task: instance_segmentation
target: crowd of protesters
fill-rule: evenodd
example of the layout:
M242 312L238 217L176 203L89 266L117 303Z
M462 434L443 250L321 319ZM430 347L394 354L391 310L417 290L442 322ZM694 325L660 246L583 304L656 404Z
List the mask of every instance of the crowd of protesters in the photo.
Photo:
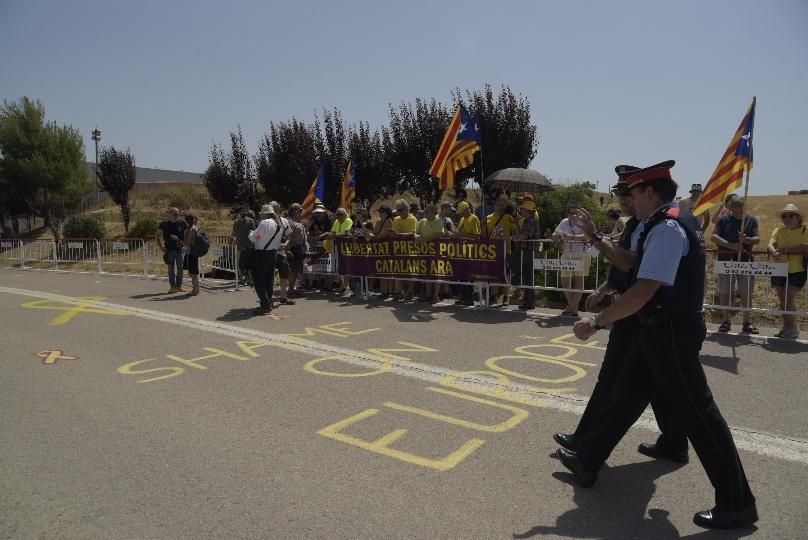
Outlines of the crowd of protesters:
M421 206L399 198L392 206L380 205L373 220L366 209L337 208L332 214L319 201L306 219L299 203L284 209L276 201L262 207L258 218L249 209L242 209L233 224L232 239L238 251L238 267L241 284L255 287L260 305L255 314L269 313L274 306L272 296L276 272L279 279L278 303L291 305L301 292L314 290L352 296L372 294L382 299L436 303L453 298L458 305L471 305L480 298L473 285L399 279L369 278L366 282L356 276L337 275L332 269L311 268L306 272L305 263L315 253L333 253L336 238L350 236L368 239L402 238L428 241L440 238L488 238L505 240L508 281L511 286L499 285L490 287L490 303L506 306L517 300L519 309L528 310L536 308L535 271L536 241L542 238L535 198L526 193L513 202L504 192L491 203L473 208L464 189L457 189L454 201ZM808 232L802 211L790 203L780 213L783 226L772 231L767 247L768 260L788 263L788 277L771 277L771 285L778 295L781 310L796 311L795 302L805 284L808 249ZM753 251L764 244L756 217L745 212L743 199L731 194L711 218L709 212L699 217L703 232L712 224L711 242L717 247L717 261L754 261ZM199 294L199 259L191 249L199 225L194 215L183 216L173 207L155 235L167 265L171 292L188 292L183 286L183 268L188 270L193 284L189 295ZM557 288L565 295L564 315L577 317L586 275L590 275L592 256L597 256L571 218L580 205L570 203L567 216L558 223L550 238L559 244L560 258L577 261L576 270L562 270ZM755 283L754 276L717 274L718 305L730 307L736 294L740 297L742 333L758 334L750 319ZM611 230L603 233L612 238L619 238L628 218L619 208L610 208L605 212ZM779 337L794 338L799 335L796 315L784 315ZM690 189L690 197L679 201L680 211L691 214L702 188L696 183ZM721 333L731 330L733 310L722 309Z

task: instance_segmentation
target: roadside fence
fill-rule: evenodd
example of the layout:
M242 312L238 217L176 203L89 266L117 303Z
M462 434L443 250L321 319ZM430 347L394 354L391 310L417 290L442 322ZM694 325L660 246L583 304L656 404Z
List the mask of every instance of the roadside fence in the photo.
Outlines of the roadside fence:
M379 284L386 282L432 284L446 290L471 285L474 289L474 297L479 308L491 305L491 292L526 290L531 289L553 295L568 292L588 294L607 278L608 263L599 253L584 242L557 242L551 239L511 241L507 255L507 279L501 282L436 279L421 276L395 277L372 275L344 275L360 298L368 298L371 292L379 292ZM0 239L0 263L12 267L151 276L167 275L162 252L154 240L134 239L93 239L68 238L57 240ZM750 253L755 260L747 262L723 261L723 251L709 249L707 259L704 308L708 310L745 311L768 316L791 315L808 319L808 288L795 289L788 287L789 279L787 264L770 260L768 253L761 250ZM200 259L201 276L233 281L235 289L239 287L238 248L229 236L210 236L211 244L208 254ZM332 279L338 276L339 254L325 252L322 242L313 244L305 259L303 275L308 279ZM769 279L780 276L785 279L785 297L782 303ZM794 309L786 310L790 294Z

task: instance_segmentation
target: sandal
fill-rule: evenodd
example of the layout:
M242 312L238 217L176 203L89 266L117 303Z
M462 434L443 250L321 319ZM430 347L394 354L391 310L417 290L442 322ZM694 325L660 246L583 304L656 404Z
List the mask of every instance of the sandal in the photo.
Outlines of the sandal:
M730 321L726 320L719 326L718 331L724 333L728 332L731 328L731 324Z
M741 331L742 333L755 334L759 334L759 329L755 326L750 323L744 323Z
M280 304L289 305L295 305L296 303L295 301L289 298L280 298L279 301Z

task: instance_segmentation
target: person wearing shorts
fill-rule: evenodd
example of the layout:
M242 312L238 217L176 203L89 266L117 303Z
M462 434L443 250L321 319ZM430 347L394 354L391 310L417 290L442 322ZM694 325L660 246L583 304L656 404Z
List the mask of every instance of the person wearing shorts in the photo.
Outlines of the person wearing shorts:
M281 204L275 200L270 203L274 210L274 218L281 232L281 244L276 254L275 268L278 272L279 280L279 303L286 305L294 305L296 302L288 297L290 270L287 253L289 248L289 243L292 229L288 220L281 216Z
M583 231L572 224L570 218L580 205L573 203L568 206L568 217L563 219L559 224L552 235L553 239L564 243L563 252L561 258L569 260L582 259L584 264L584 271L561 271L562 284L565 289L572 289L583 290L584 277L590 273L591 257L585 254L587 247ZM577 316L582 292L570 291L563 291L567 304L562 314L568 316Z
M291 230L287 255L290 270L287 294L289 298L293 297L296 293L296 287L298 276L303 275L304 269L304 262L309 249L307 235L305 226L301 223L302 207L299 203L295 203L290 206L288 213L288 222Z
M795 299L799 296L800 290L804 287L808 273L805 263L805 257L808 253L808 227L804 222L804 215L796 205L789 203L782 210L780 216L784 226L775 229L772 233L768 247L768 251L775 262L788 263L788 276L773 276L770 283L777 293L780 303L780 309L784 311L796 311ZM783 326L776 336L781 338L794 339L799 338L799 332L796 315L782 314Z
M754 216L744 213L744 201L737 196L727 201L729 212L717 219L711 239L719 248L717 256L718 261L733 261L748 262L753 261L752 250L754 245L760 242L758 222ZM751 313L750 309L754 290L754 278L750 276L742 276L719 274L717 280L721 306L731 306L733 289L736 284L741 301L741 306L748 309L743 312L743 320L742 333L759 334L758 330L750 321ZM728 332L731 328L731 314L729 309L722 309L723 321L719 328L719 332ZM743 219L743 231L741 234L741 219Z

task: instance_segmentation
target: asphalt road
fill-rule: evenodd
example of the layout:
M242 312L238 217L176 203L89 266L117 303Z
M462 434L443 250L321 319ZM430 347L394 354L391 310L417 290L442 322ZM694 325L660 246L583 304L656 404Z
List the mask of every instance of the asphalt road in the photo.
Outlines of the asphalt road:
M691 523L693 513L713 506L713 491L694 453L686 467L652 461L635 452L638 443L655 439L653 419L642 418L615 450L593 489L581 489L550 454L556 447L551 434L574 429L597 376L607 335L602 331L586 344L571 337L571 320L551 311L530 313L342 299L314 294L276 310L274 318L250 316L256 302L253 291L207 282L200 297L166 294L165 280L0 269L0 323L3 353L0 372L0 537L17 538L639 538L716 537L804 538L808 522L808 419L808 343L711 334L703 349L702 360L716 399L732 429L762 517L756 527L726 533L702 530Z

